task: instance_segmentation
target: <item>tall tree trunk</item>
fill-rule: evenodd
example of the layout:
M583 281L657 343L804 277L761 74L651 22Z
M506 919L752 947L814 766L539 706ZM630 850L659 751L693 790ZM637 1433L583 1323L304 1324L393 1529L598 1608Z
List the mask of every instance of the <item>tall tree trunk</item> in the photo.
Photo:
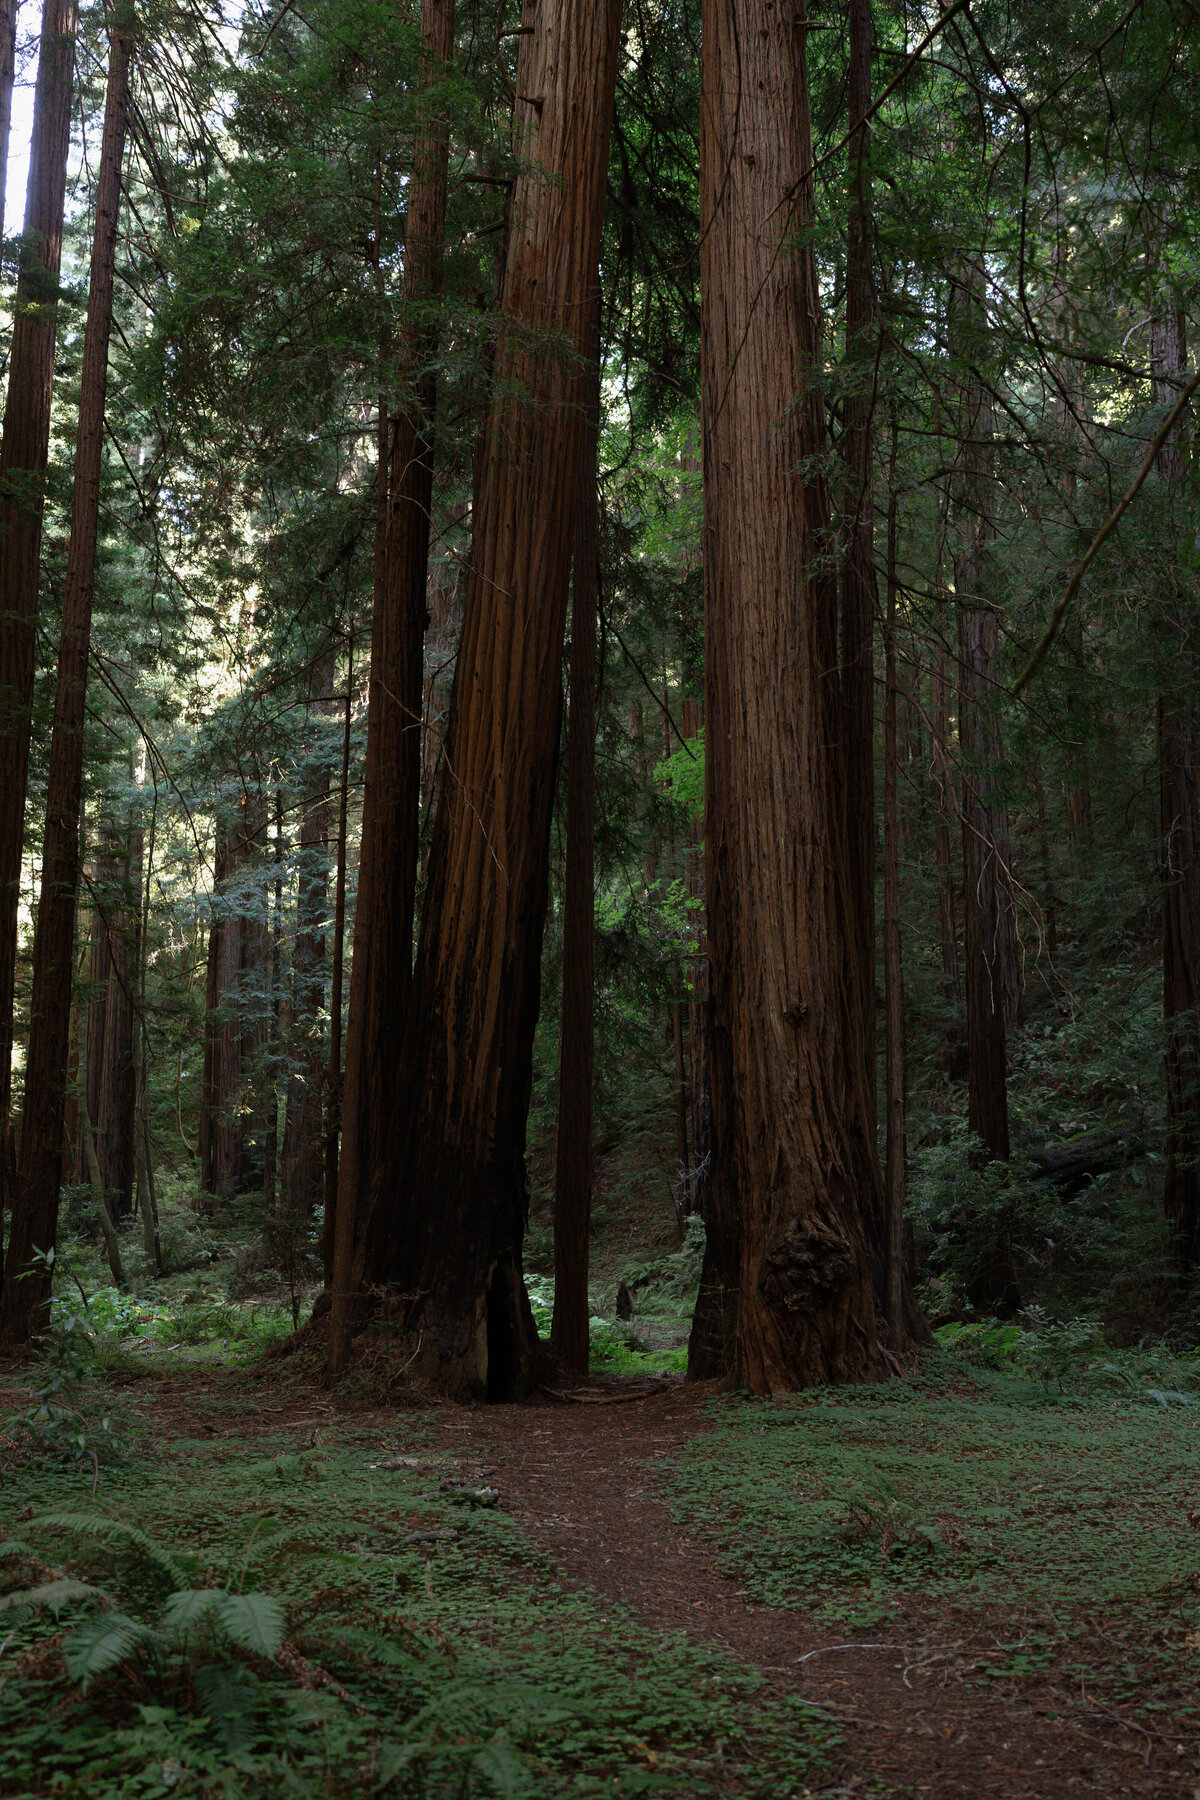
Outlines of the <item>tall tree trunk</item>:
M280 1129L281 1113L286 1123L286 1089L280 1079L288 1027L288 1008L284 994L283 945L283 900L284 812L282 787L277 780L274 799L273 900L270 923L267 929L269 938L266 1020L265 1068L261 1077L263 1123L264 1127L262 1189L264 1215L268 1223L268 1241L272 1234L291 1268L294 1264L294 1233L280 1231L277 1210Z
M398 372L399 404L387 457L385 539L373 618L363 819L342 1112L342 1136L336 1209L341 1221L343 1265L352 1252L356 1222L365 1215L403 1125L393 1109L390 1078L410 996L420 809L423 660L436 404L437 303L440 290L447 189L447 124L426 94L408 200L403 320ZM454 52L455 0L422 0L423 81L429 90L444 80ZM343 1336L343 1314L335 1288L335 1338Z
M823 408L809 373L819 361L819 308L814 260L805 232L813 212L804 7L767 30L750 0L704 0L701 172L702 394L705 478L707 899L713 1018L711 1051L713 1143L702 1317L736 1321L735 1379L757 1393L874 1376L880 1369L866 1225L876 1198L873 1146L863 1144L857 1102L863 1056L861 1012L842 998L840 973L852 953L844 907L848 870L841 809L846 759L838 754L837 591L827 576L831 526L827 490L812 468L823 445ZM697 1320L689 1367L703 1366Z
M11 1115L11 1073L19 897L34 680L43 490L47 463L57 321L56 304L71 116L77 0L44 0L23 239L15 307L0 458L0 1222L11 1199L15 1165Z
M0 0L0 238L6 227L7 167L10 142L12 99L15 76L16 46L19 0Z
M1198 792L1200 721L1196 700L1198 665L1194 647L1194 612L1176 599L1166 609L1170 662L1176 677L1160 696L1157 711L1161 832L1163 976L1163 1007L1165 1032L1166 1162L1163 1203L1178 1265L1189 1271L1200 1261L1200 798ZM1161 297L1149 327L1153 401L1164 410L1173 404L1186 369L1185 317L1175 295ZM1156 458L1157 475L1173 496L1183 488L1189 460L1185 435L1178 428Z
M967 1020L969 1125L987 1161L1008 1162L1010 1149L1007 1097L1005 908L1010 902L1007 878L1003 801L997 787L1001 771L1001 752L994 710L993 674L998 638L997 616L984 597L988 548L995 533L991 398L982 382L969 373L963 378L956 493L958 535L954 558L959 654L959 738L962 761L962 832L964 884L964 980ZM1010 1311L1021 1304L1006 1230L999 1229L968 1289L972 1303L979 1311ZM984 327L982 255L956 287L954 328L966 362L977 356Z
M292 1019L299 1067L290 1079L283 1153L283 1212L295 1218L307 1218L321 1199L324 1149L322 1119L325 1066L322 1019L325 984L325 918L328 900L328 856L330 777L328 756L323 739L305 769L302 805L293 967ZM312 708L320 729L333 714L333 655L329 655L314 673Z
M569 718L567 738L567 834L554 1214L555 1288L551 1340L565 1363L586 1374L589 1356L588 1272L593 1163L595 714L598 583L598 440L600 397L599 342L599 295L593 296L590 353L573 551Z
M330 1032L326 1092L324 1168L324 1213L322 1243L322 1262L326 1287L332 1282L342 1107L342 1024L346 891L348 799L354 687L354 631L348 637L347 668L336 851L335 888L330 987Z
M884 922L886 1150L884 1189L884 1311L891 1345L900 1343L904 1328L903 1294L904 1278L903 1236L906 1158L904 1000L900 905L900 824L898 782L898 683L896 642L897 562L897 504L894 489L895 467L895 427L893 423L892 490L888 502L887 545L887 593L885 633L884 862Z
M472 556L413 992L392 1100L405 1135L363 1221L356 1258L340 1257L334 1283L334 1365L343 1353L350 1295L362 1277L408 1295L415 1367L456 1396L508 1398L526 1386L537 1337L522 1279L521 1248L527 1210L524 1151L549 873L549 841L561 699L560 678L588 352L588 308L599 252L620 26L620 0L565 0L540 9L521 43L517 85L521 172L514 183L494 389L481 456Z
M849 212L847 242L844 449L846 487L840 640L844 780L847 986L859 1014L853 1026L862 1047L857 1094L864 1153L877 1156L875 904L874 675L873 650L876 591L873 522L874 391L877 330L874 304L868 114L871 102L871 0L850 0L849 7ZM882 1216L868 1208L868 1231L876 1253L883 1251Z
M949 687L944 653L938 651L932 673L931 739L930 748L934 809L935 858L938 876L940 948L945 996L952 1010L954 1022L953 1035L957 1041L963 1008L963 1000L958 941L952 844L952 822L957 812L957 802L948 749L948 707Z

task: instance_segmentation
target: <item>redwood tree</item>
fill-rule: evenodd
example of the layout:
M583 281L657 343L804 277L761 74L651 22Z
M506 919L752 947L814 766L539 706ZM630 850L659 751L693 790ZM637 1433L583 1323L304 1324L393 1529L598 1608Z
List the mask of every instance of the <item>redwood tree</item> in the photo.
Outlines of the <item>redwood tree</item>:
M704 0L701 175L702 389L705 489L707 905L712 988L712 1164L704 1304L735 1328L735 1379L755 1392L873 1377L880 1368L865 1223L874 1199L874 1147L862 1143L855 1100L864 1048L861 1024L844 1000L839 975L848 957L846 837L840 823L847 757L838 744L837 583L830 580L830 499L816 464L825 429L814 373L819 365L819 308L814 260L805 233L813 208L804 8L796 3L767 29L751 0Z
M340 1216L331 1343L335 1368L343 1354L351 1293L362 1281L399 1290L413 1337L413 1367L459 1397L510 1397L527 1383L536 1335L522 1279L521 1246L527 1209L524 1146L538 1000L574 507L576 503L589 300L598 256L619 40L620 0L566 0L539 7L521 40L516 88L520 168L513 187L492 400L480 453L463 629L445 748L412 996L392 1094L405 1131L360 1220L354 1247Z
M44 478L47 464L57 320L57 295L71 117L77 0L44 0L24 226L8 371L8 383L0 452L0 1218L11 1186L14 1165L11 1125L11 1071L19 895L33 695Z

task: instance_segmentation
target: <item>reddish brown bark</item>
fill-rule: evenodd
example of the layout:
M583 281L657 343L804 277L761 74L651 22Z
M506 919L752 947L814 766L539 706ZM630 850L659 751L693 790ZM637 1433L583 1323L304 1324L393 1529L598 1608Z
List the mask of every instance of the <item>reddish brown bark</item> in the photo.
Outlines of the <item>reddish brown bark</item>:
M567 840L564 894L563 963L554 1208L555 1287L551 1342L571 1368L587 1373L589 1354L588 1270L593 1164L595 711L598 586L598 432L600 399L597 321L594 317L573 548L569 716L567 738Z
M334 1312L363 1278L406 1295L414 1366L448 1392L465 1397L509 1398L528 1383L536 1336L520 1269L527 1205L524 1153L549 867L549 838L560 709L560 678L577 482L589 303L598 258L620 25L620 0L564 0L540 8L521 44L517 84L521 171L514 183L493 395L481 449L471 560L411 1007L393 1096L406 1133L365 1218L357 1257L335 1269Z
M80 841L85 705L98 534L101 469L121 178L128 115L131 36L116 30L111 33L80 390L70 534L48 778L41 893L35 934L25 1101L11 1241L13 1271L25 1266L33 1245L46 1250L55 1244L66 1127L66 1093L70 1048ZM104 1001L128 1017L128 1098L123 1067L113 1067L118 1040L102 1037L96 1104L92 1104L92 1051L88 1058L89 1116L96 1125L102 1186L117 1193L109 1211L129 1212L132 1192L134 1135L133 988L110 979ZM43 1276L6 1286L0 1313L0 1331L8 1338L26 1339L35 1329L49 1295L49 1278ZM130 985L137 959L122 972ZM140 920L140 896L135 896L134 916Z
M363 820L342 1109L342 1131L336 1212L341 1219L343 1267L352 1251L355 1222L364 1215L404 1125L392 1104L391 1077L410 995L420 809L423 658L433 465L432 433L436 408L437 299L440 289L447 186L447 127L427 98L409 191L405 256L404 321L398 367L399 405L387 453L384 541L373 613ZM424 82L432 88L443 79L454 50L455 0L422 0ZM343 1340L342 1303L335 1299L334 1343Z
M872 1146L863 1145L857 1102L864 1046L839 976L851 953L844 910L847 876L838 720L836 583L823 574L831 549L828 493L812 467L823 444L823 409L809 373L819 361L819 310L814 260L805 233L813 209L803 7L766 30L751 0L705 0L701 172L702 388L705 482L707 904L712 992L711 1066L713 1143L705 1269L689 1367L696 1373L712 1358L711 1333L736 1326L734 1367L738 1383L760 1393L820 1382L871 1378L880 1368L865 1225L876 1195Z
M7 224L6 213L7 163L10 138L13 87L15 75L16 32L19 0L0 0L0 238Z
M115 1221L126 1217L131 1210L135 1167L134 997L139 956L140 914L136 903L141 844L135 827L126 841L111 821L102 825L100 848L94 860L93 892L96 905L87 972L90 997L86 1026L86 1102L108 1207Z
M17 287L0 458L0 1220L11 1195L15 1151L11 1126L11 1071L19 896L34 677L43 491L47 461L57 319L56 301L70 132L77 0L47 0L43 11L25 215L25 235Z

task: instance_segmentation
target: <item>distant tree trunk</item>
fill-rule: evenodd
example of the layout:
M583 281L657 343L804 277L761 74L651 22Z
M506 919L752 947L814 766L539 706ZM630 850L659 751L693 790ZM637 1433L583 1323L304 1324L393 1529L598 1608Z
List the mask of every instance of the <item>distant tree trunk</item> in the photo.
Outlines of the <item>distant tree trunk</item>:
M6 191L7 163L10 141L12 98L15 75L16 40L19 0L0 0L0 238L4 233L6 223Z
M962 1015L963 1001L958 945L952 846L952 820L958 810L948 751L948 685L944 655L939 651L935 659L932 676L931 757L934 809L935 855L938 876L939 920L942 969L946 998L952 1008L956 1026Z
M388 465L384 553L373 618L363 819L348 1026L337 1206L345 1236L343 1262L351 1254L356 1221L365 1215L392 1152L393 1140L406 1127L392 1105L391 1078L410 996L420 811L423 660L433 467L433 428L436 409L437 300L440 290L447 189L447 124L426 97L408 198L403 327L398 366L399 408L392 430ZM428 89L444 79L454 51L455 0L422 0L423 79Z
M77 0L44 0L23 239L11 342L0 461L0 1221L12 1195L15 1163L11 1116L11 1073L19 897L34 680L43 489L47 462L57 320L56 303L71 117Z
M59 1189L62 1179L80 842L84 717L98 530L100 480L121 176L128 113L130 37L115 30L111 35L105 116L101 147L79 407L71 524L49 768L41 895L35 935L26 1092L11 1239L18 1271L28 1260L32 1244L49 1250L56 1240ZM28 1339L49 1296L49 1278L41 1276L7 1286L0 1307L0 1332L8 1338ZM3 20L0 16L0 85L3 79Z
M845 824L846 937L849 950L848 981L859 1014L855 1026L862 1048L858 1101L864 1152L875 1158L877 1131L875 918L874 633L876 602L873 487L874 423L877 331L872 264L872 236L868 114L871 102L871 0L849 0L849 207L847 245L844 446L846 488L840 631ZM877 1252L882 1250L882 1217L868 1216L868 1231Z
M554 1209L555 1289L551 1341L566 1364L586 1374L589 1356L588 1272L593 1163L595 711L598 559L599 295L594 300L573 551L569 718L567 740L567 842L564 899L563 964Z
M694 902L691 916L700 935L696 952L692 955L687 1006L688 1058L688 1131L690 1154L687 1197L689 1213L704 1215L710 1141L710 1115L708 1055L708 1023L709 969L703 933L704 905L704 816L702 807L692 817L685 861L685 891L689 902ZM702 704L685 697L682 703L682 730L688 742L698 735L703 721Z
M1007 1094L1005 961L1007 886L1003 802L998 790L1002 752L994 712L993 674L998 635L997 614L984 598L987 550L995 531L991 399L983 383L969 373L963 380L956 492L958 538L954 556L959 658L959 739L962 761L962 830L964 885L964 981L967 1015L969 1124L988 1161L1007 1162L1010 1151ZM972 1303L979 1311L1010 1311L1021 1305L1006 1232L997 1233L968 1289ZM984 326L982 256L956 287L954 329L966 361L977 354Z
M814 259L806 231L813 212L804 7L768 30L750 0L704 0L701 169L702 394L705 474L706 716L706 878L713 1017L711 1048L713 1143L705 1267L688 1368L698 1374L713 1358L701 1334L736 1323L736 1382L760 1394L819 1382L869 1379L880 1371L866 1226L877 1197L873 1147L861 1142L862 1012L843 996L840 974L852 952L844 899L849 883L842 809L846 759L838 753L837 584L825 574L832 545L828 493L814 466L824 442L822 402L807 373L819 362L819 306Z
M886 1154L884 1188L884 1309L891 1346L901 1343L905 1325L903 1300L904 1278L903 1224L907 1166L906 1157L904 1000L900 905L900 824L898 782L898 683L896 645L897 564L897 504L894 489L895 459L895 428L893 424L893 489L888 499L887 590L885 636L884 861L884 907Z
M119 1222L131 1212L134 1180L134 1122L135 1100L133 1059L134 989L139 951L139 919L133 863L136 833L126 836L111 817L101 825L99 847L93 860L95 913L87 977L91 995L87 1019L87 1070L86 1099L110 1213Z
M361 1278L408 1295L414 1368L457 1397L511 1398L528 1384L537 1337L522 1279L521 1246L527 1209L524 1150L549 872L549 842L561 700L560 674L567 605L588 337L588 306L598 260L620 25L620 0L563 0L540 10L521 44L517 82L521 169L514 183L493 396L481 453L471 563L413 991L392 1102L407 1129L361 1228L358 1256L339 1260L334 1282L333 1367L342 1356L351 1294Z
M264 1043L262 982L266 928L260 896L246 892L246 874L260 856L266 818L261 795L243 794L232 824L227 820L218 825L206 982L204 1068L200 1129L201 1190L210 1203L223 1203L258 1186L261 1180L261 1145L255 1142L255 1122L261 1111L252 1101L248 1088Z
M347 850L348 799L354 681L354 638L352 630L348 636L347 669L337 833L332 953L331 957L329 1057L325 1089L324 1212L322 1243L322 1261L326 1287L331 1282L333 1270L342 1101L342 1029Z
M1161 832L1163 971L1163 1006L1165 1033L1166 1159L1163 1203L1178 1265L1189 1271L1200 1261L1200 801L1197 778L1200 753L1200 715L1197 710L1196 685L1200 667L1194 648L1195 612L1173 599L1166 609L1168 661L1176 677L1160 696L1157 712ZM1185 317L1176 297L1170 295L1161 300L1149 325L1154 404L1165 410L1173 403L1186 368ZM1156 458L1157 475L1172 493L1183 490L1189 459L1186 437L1178 428Z
M293 1233L280 1231L276 1206L278 1183L280 1116L282 1111L286 1124L286 1088L281 1092L280 1074L288 1028L288 1007L285 999L283 961L283 905L284 813L282 788L277 781L274 799L274 871L272 916L266 932L269 938L269 972L267 981L266 1066L261 1079L263 1102L262 1194L269 1239L272 1234L277 1238L277 1248L292 1265Z
M321 1117L326 1073L322 1020L325 985L325 919L328 901L328 857L330 778L328 756L322 742L305 770L299 838L299 861L293 965L292 1021L299 1067L290 1079L283 1153L282 1199L284 1212L297 1219L311 1215L322 1197L324 1148ZM314 673L311 711L322 725L333 711L333 658L328 656Z

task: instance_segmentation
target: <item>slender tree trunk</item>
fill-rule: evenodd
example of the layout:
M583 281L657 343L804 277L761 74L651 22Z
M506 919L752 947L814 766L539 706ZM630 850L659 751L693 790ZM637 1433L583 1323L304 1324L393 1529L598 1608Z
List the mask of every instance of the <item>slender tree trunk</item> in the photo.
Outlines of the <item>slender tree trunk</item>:
M7 165L10 142L12 99L15 76L16 44L19 0L0 0L0 238L7 224L6 213Z
M573 551L569 718L567 740L567 846L564 903L563 967L554 1207L555 1290L551 1340L565 1363L586 1374L589 1355L588 1271L593 1164L595 710L598 583L598 439L600 396L599 345L599 293L593 297L590 354Z
M299 1069L290 1079L283 1152L283 1211L294 1218L307 1218L315 1209L322 1195L324 1145L322 1125L322 1104L326 1070L321 1018L325 986L325 918L328 900L328 858L330 775L328 757L322 742L305 773L300 831L300 848L293 961L293 1032L297 1040ZM333 711L333 656L329 656L314 674L313 712L324 725Z
M862 1050L857 1090L863 1153L874 1159L877 1153L875 910L874 675L873 650L876 592L873 522L873 457L877 332L873 283L868 111L871 103L871 0L849 0L849 112L851 128L848 175L850 194L847 246L844 435L846 491L840 632L845 824L846 935L849 952L847 987L859 1015L853 1026ZM867 1226L876 1253L883 1250L883 1218L868 1203Z
M410 1295L407 1321L415 1336L412 1366L458 1397L508 1398L527 1386L537 1338L520 1270L527 1205L524 1150L549 872L549 842L561 700L560 674L567 605L588 338L588 306L598 260L620 27L620 0L563 0L541 8L521 44L517 85L521 167L514 185L493 398L481 454L472 556L414 987L392 1102L406 1133L362 1223L357 1257L339 1257L334 1284L334 1367L342 1356L351 1294L362 1279Z
M1163 1007L1165 1032L1166 1162L1163 1203L1177 1263L1186 1271L1200 1263L1200 795L1198 789L1200 718L1196 703L1197 659L1194 648L1195 612L1173 598L1166 610L1168 656L1176 677L1159 698L1157 713L1161 831L1163 974ZM1161 299L1149 326L1154 403L1163 410L1173 403L1186 369L1185 317L1174 294ZM1177 431L1158 454L1156 472L1173 497L1183 488L1188 469L1188 447L1182 431Z
M958 541L954 556L959 652L959 738L962 761L962 829L964 884L964 981L967 1015L969 1124L987 1162L1008 1162L1010 1147L1007 1099L1006 1002L1006 907L1010 904L1003 802L997 787L1001 770L1001 750L994 712L993 674L998 638L997 613L986 603L987 555L993 535L992 404L985 385L969 374L963 380L956 490ZM999 1229L968 1289L972 1303L979 1311L1012 1311L1021 1304L1006 1230ZM984 326L982 255L956 290L955 331L966 360L978 355Z
M342 1027L346 889L348 800L354 682L354 640L352 630L348 639L347 676L338 814L330 994L330 1035L326 1093L322 1259L326 1287L331 1283L333 1270L342 1106Z
M448 126L427 96L408 199L403 327L398 366L399 405L389 448L381 441L381 466L388 468L384 548L373 619L363 820L351 982L337 1203L343 1267L352 1255L357 1221L364 1217L405 1124L392 1105L391 1077L410 996L420 811L423 662L436 402L437 304L440 291L447 188ZM434 88L445 76L454 52L455 0L422 0L422 40L425 87ZM335 1284L333 1339L340 1357L345 1332L343 1307Z
M885 633L884 864L885 1061L886 1127L884 1266L884 1308L890 1342L894 1347L901 1341L904 1329L904 1261L903 1238L906 1162L904 999L900 907L900 824L898 782L898 683L896 645L897 559L897 505L894 490L888 499L887 590ZM893 426L892 476L895 481L895 431Z
M131 1211L134 1179L134 1122L135 1096L133 1062L134 1000L140 916L134 899L140 882L134 880L135 851L141 848L130 818L124 830L111 816L101 824L99 847L94 861L96 906L88 971L91 998L87 1018L87 1104L110 1210L118 1221Z
M958 942L952 845L952 821L957 813L957 801L948 751L948 685L944 655L939 651L935 659L932 676L931 761L934 808L935 857L938 876L939 922L942 967L945 994L955 1020L954 1035L956 1039L963 1010L963 1001Z
M690 1153L687 1196L689 1213L704 1215L710 1144L710 1081L708 1065L708 1020L709 968L703 934L704 902L704 816L702 807L692 817L685 863L685 891L689 901L696 903L691 912L701 935L692 958L687 1002L689 1111L687 1124ZM698 735L703 721L702 704L685 697L682 704L682 730L689 741Z
M854 954L844 907L849 885L842 796L848 771L838 750L837 591L826 575L831 533L828 493L813 467L824 441L820 394L807 375L819 360L819 308L814 257L804 234L813 212L804 7L765 30L751 0L705 0L701 168L702 390L705 478L707 900L713 1017L711 1052L713 1143L704 1282L709 1291L694 1329L689 1368L698 1373L712 1352L696 1335L717 1311L726 1329L736 1319L736 1381L760 1394L819 1382L869 1379L880 1371L867 1228L877 1197L874 1146L862 1142L859 1096L864 1053L860 1010L843 997L840 973Z
M262 1077L264 1125L262 1186L264 1215L268 1223L268 1235L274 1234L277 1248L292 1261L292 1232L281 1232L277 1210L280 1116L286 1107L286 1089L281 1089L280 1077L286 1032L283 961L283 793L277 782L274 800L274 853L273 911L269 932L270 945L268 962L266 1067Z
M10 354L0 462L0 1221L12 1195L15 1161L11 1116L11 1074L19 896L34 679L43 489L47 463L57 319L56 303L71 117L77 0L44 0L23 240Z
M200 1129L201 1191L212 1203L223 1203L258 1186L262 1178L261 1145L256 1142L255 1122L261 1123L261 1109L253 1104L249 1087L264 1045L262 980L265 945L265 926L261 898L244 892L247 872L260 857L265 820L261 795L242 794L233 821L221 820L218 825L206 986L204 1072Z

